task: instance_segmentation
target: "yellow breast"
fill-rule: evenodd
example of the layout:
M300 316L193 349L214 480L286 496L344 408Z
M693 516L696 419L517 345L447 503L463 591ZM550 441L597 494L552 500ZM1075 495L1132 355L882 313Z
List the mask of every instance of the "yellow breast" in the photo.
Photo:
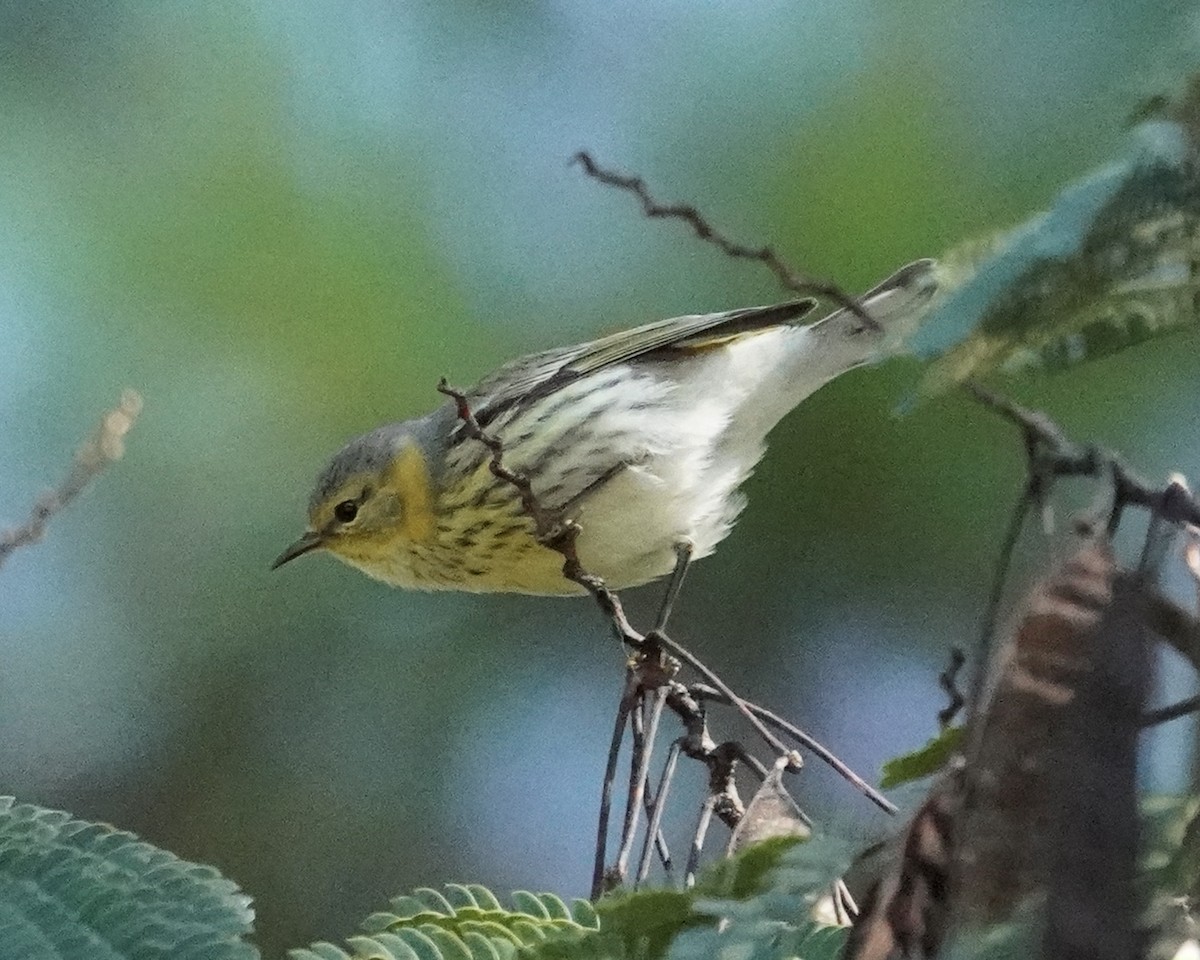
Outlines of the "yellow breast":
M508 487L498 482L484 463L447 489L435 490L423 457L414 445L401 453L389 471L386 487L400 499L399 522L385 534L345 543L334 550L342 560L373 577L399 587L422 589L452 589L481 592L518 592L540 594L578 594L582 590L562 576L563 556L536 543L533 525Z

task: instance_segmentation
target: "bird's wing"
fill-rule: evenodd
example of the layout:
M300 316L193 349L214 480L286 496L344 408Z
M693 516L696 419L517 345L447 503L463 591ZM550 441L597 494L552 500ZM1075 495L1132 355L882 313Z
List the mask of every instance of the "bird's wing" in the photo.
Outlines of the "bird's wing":
M610 365L625 362L659 349L697 349L723 342L748 334L795 322L812 310L816 300L808 298L770 306L746 308L706 315L691 315L653 322L631 330L617 333L582 345L564 368L580 377Z
M746 308L714 314L690 315L657 321L583 344L527 356L502 367L475 387L470 393L477 405L477 417L486 413L488 421L502 410L532 399L544 397L569 383L610 366L634 360L656 351L693 351L717 345L740 337L797 321L810 312L816 303L812 298L806 298L769 306Z

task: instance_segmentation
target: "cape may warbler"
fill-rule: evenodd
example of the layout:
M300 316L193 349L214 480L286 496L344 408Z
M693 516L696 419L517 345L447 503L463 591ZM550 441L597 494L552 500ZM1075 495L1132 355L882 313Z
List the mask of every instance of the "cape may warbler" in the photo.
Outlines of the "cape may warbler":
M828 381L892 348L921 315L936 289L933 261L921 260L900 270L861 298L875 328L848 310L838 310L813 324L800 323L815 305L812 299L664 320L577 346L537 353L505 365L465 394L480 428L501 442L505 467L528 478L538 504L580 524L576 549L583 567L616 588L641 584L673 572L680 544L690 544L693 558L705 557L728 534L745 501L738 488L764 453L766 435L785 414ZM337 453L319 477L310 501L308 530L275 561L276 567L313 550L325 550L375 578L404 587L557 594L582 592L562 574L563 556L538 542L516 487L490 472L491 450L465 430L451 401L422 418L391 424L353 440Z

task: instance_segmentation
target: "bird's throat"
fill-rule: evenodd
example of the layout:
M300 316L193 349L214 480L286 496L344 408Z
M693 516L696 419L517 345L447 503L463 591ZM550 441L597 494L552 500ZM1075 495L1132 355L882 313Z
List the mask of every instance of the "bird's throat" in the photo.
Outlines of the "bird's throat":
M414 444L410 444L394 460L389 470L387 486L398 494L401 507L400 525L404 536L413 542L426 542L433 538L436 524L433 494L429 472L420 449Z

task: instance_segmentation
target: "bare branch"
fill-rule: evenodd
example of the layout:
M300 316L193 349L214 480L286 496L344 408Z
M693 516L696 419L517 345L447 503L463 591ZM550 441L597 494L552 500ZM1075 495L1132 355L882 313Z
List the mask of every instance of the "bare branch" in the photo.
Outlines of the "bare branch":
M126 389L122 394L117 406L106 413L95 430L76 450L69 474L58 487L45 493L36 501L29 519L22 525L0 533L0 567L16 549L42 541L49 521L78 497L83 491L108 465L120 459L124 452L124 438L135 422L142 408L142 399L134 390Z
M1059 426L1043 413L1026 408L968 381L966 387L980 402L1021 428L1030 454L1032 493L1041 501L1049 491L1049 485L1057 478L1070 476L1100 478L1110 478L1114 488L1114 503L1109 532L1113 533L1124 507L1135 506L1148 510L1167 523L1200 526L1200 504L1177 478L1162 486L1157 486L1140 478L1113 454L1094 447L1076 444L1067 438Z
M1125 509L1131 506L1147 510L1160 522L1173 525L1200 526L1200 505L1179 477L1173 478L1164 486L1155 486L1140 478L1112 453L1090 445L1081 445L1069 439L1061 428L1043 412L1027 409L969 380L963 386L979 402L1020 428L1027 457L1027 479L1011 517L998 559L979 639L968 709L968 718L978 711L1001 599L1016 544L1029 512L1036 507L1044 509L1054 484L1058 479L1068 477L1100 479L1110 483L1112 500L1107 526L1109 537L1115 533Z
M1141 718L1141 725L1145 727L1160 725L1191 714L1200 711L1200 695L1193 695L1175 703L1145 712Z
M591 889L591 899L595 899L617 884L609 879L605 869L609 820L611 815L613 784L615 780L620 748L631 711L635 708L639 692L636 678L631 672L627 672L625 684L619 704L603 780L600 811L598 819L594 866Z
M1186 565L1194 581L1196 589L1196 609L1200 613L1200 527L1189 525L1185 528L1186 538L1184 549L1184 556Z
M954 645L951 649L948 665L938 677L939 686L947 694L948 702L946 706L938 712L937 718L940 728L945 729L953 720L967 701L958 688L957 683L958 676L965 663L965 655L960 647Z
M599 166L587 151L578 151L570 162L580 164L587 176L601 183L630 193L639 200L644 214L647 218L680 220L688 224L699 239L714 245L730 258L761 262L772 272L784 288L802 294L826 297L857 316L869 330L879 331L879 325L860 304L837 285L804 276L787 265L770 246L754 248L730 240L710 225L703 215L692 205L662 205L655 200L641 177L624 174Z
M464 431L472 438L483 444L492 454L489 463L489 470L496 477L508 483L517 490L523 510L534 521L536 537L543 543L562 535L561 519L542 507L533 493L530 480L525 476L509 470L503 463L503 447L501 441L483 430L476 419L464 394L448 386L446 378L442 378L437 387L438 391L454 400L458 418L462 422Z
M745 716L757 732L777 756L786 758L789 768L799 770L804 764L796 751L787 747L782 741L769 731L760 719L744 700L736 695L716 674L684 647L659 631L648 635L647 641L663 645L672 655L681 659L723 694L727 698L727 702Z
M635 879L635 887L648 877L651 855L651 836L655 839L656 845L661 834L661 824L667 798L681 750L683 738L679 738L672 742L654 797L648 803L647 811L650 818ZM658 847L664 868L670 877L672 869L672 862L663 844Z
M769 710L755 703L743 701L751 712L767 725L784 733L823 761L861 792L880 809L890 814L898 813L897 807L844 763L831 751L806 732ZM730 704L726 694L714 687L697 682L686 689L698 700Z

